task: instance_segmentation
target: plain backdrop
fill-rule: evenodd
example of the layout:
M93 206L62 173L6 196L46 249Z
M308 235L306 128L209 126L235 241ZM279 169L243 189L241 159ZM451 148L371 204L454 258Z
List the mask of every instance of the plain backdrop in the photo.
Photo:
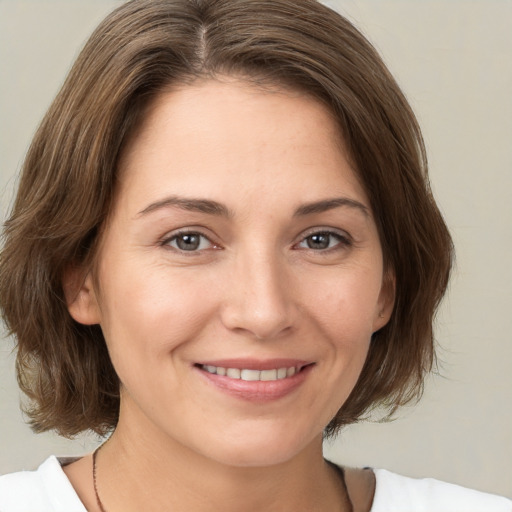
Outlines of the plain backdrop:
M436 329L442 373L428 381L424 398L418 406L402 410L392 424L366 423L349 427L333 443L326 443L326 455L340 464L381 467L412 476L429 476L512 497L512 365L512 1L503 0L371 0L333 0L325 2L352 19L378 48L410 100L422 125L430 160L432 187L454 237L457 254L457 266L449 293L438 318ZM21 162L34 131L88 35L105 14L121 2L109 0L0 0L0 190L2 219L8 211ZM49 454L65 455L80 454L94 448L99 440L90 435L69 442L51 434L34 435L25 424L18 406L19 398L13 367L12 341L7 339L0 342L0 473L34 468Z

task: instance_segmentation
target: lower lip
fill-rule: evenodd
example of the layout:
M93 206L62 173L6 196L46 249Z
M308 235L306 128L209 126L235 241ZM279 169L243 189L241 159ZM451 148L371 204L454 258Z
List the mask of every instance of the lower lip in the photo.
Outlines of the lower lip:
M253 402L268 402L280 399L290 394L298 388L305 380L312 369L313 365L308 365L303 368L293 376L273 381L245 381L241 379L233 379L228 377L210 373L198 367L194 368L198 372L219 390L230 395L243 400Z

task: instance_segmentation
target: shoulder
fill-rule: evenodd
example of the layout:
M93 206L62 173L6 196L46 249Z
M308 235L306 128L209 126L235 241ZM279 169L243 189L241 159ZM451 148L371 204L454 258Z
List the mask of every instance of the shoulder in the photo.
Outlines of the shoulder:
M57 458L53 456L49 458L34 471L23 471L0 476L0 512L86 512L85 508L80 501L71 484L65 475Z
M417 479L402 476L383 469L376 469L374 472L376 480L375 494L371 512L500 512L512 512L512 500L499 496L485 493L429 478Z

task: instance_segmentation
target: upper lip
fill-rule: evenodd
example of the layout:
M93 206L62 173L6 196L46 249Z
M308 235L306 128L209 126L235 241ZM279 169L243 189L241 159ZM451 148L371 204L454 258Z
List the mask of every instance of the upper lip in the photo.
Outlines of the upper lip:
M224 359L206 360L197 362L196 365L205 366L211 366L227 368L262 370L266 370L295 367L299 369L305 366L313 363L313 361L308 361L304 360L287 358L267 359L241 358L232 358L228 359Z

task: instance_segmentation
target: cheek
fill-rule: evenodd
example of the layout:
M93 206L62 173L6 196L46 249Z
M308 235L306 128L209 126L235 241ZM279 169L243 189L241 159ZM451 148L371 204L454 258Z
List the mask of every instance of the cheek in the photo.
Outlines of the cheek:
M361 338L366 339L372 336L376 312L378 311L381 276L372 268L362 269L357 272L339 272L333 275L333 279L325 279L305 284L303 297L307 299L308 306L321 326L331 334L332 338L343 338L348 344L352 341L358 343Z
M123 361L133 365L137 365L149 360L154 363L185 342L197 337L204 325L206 319L212 315L215 308L210 296L204 293L204 288L199 279L194 279L182 272L163 272L157 268L150 268L142 273L119 266L104 280L102 310L102 327L114 365ZM126 279L129 274L134 277Z

